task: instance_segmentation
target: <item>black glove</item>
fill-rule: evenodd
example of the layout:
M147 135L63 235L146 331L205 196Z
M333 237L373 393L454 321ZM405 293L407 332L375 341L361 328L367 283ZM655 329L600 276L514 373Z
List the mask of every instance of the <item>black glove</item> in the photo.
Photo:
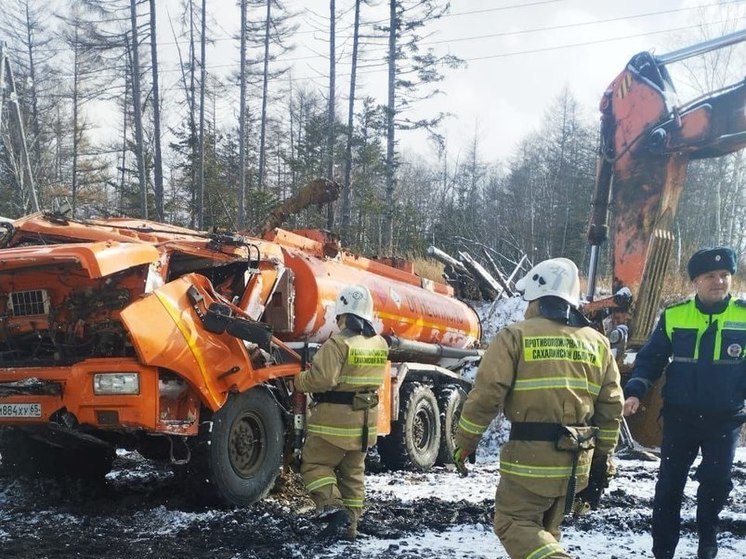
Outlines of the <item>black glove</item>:
M575 503L573 507L574 514L584 514L599 507L600 502L604 489L608 488L610 480L616 471L614 465L609 457L605 456L601 457L594 457L589 474L588 486L584 489L576 494Z

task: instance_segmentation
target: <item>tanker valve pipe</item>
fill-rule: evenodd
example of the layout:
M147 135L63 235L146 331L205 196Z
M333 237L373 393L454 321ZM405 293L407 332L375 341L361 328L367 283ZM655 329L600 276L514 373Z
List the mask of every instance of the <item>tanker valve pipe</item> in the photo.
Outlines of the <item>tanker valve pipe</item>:
M435 344L402 339L393 335L388 335L383 337L385 338L391 350L399 350L419 354L419 355L440 358L454 358L459 359L464 357L479 356L483 355L483 350L447 347L440 344Z

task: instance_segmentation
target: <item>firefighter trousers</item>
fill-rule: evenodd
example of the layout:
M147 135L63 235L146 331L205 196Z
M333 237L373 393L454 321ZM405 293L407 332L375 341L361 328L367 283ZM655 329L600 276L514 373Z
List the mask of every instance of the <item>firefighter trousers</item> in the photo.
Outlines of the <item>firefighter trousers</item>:
M308 434L304 445L300 470L303 482L318 510L327 507L344 506L351 515L353 526L357 526L358 521L362 513L364 496L364 472L366 452L359 450L345 450L314 434Z
M684 490L690 468L701 448L702 460L696 471L695 478L699 483L697 494L697 527L700 544L715 545L720 513L732 488L731 471L740 432L741 424L736 422L701 422L684 421L673 418L664 418L659 475L654 496L652 520L653 554L658 559L672 559L679 540L681 520L680 513Z
M560 535L560 527L563 517L566 496L544 497L536 494L504 475L500 479L496 492L495 503L494 530L511 559L571 559L559 543Z

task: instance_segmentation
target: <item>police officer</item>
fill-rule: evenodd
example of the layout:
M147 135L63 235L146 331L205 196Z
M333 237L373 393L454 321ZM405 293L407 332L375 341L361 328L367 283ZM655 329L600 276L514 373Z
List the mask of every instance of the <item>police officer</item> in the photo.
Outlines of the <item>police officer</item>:
M458 468L476 448L481 436L501 409L511 422L510 440L500 451L500 478L495 497L494 530L511 558L569 559L560 544L560 523L572 504L574 492L586 486L593 461L594 471L607 476L610 455L616 445L623 403L619 372L610 350L608 340L593 328L577 309L579 302L579 283L577 266L566 258L555 258L540 263L515 285L529 303L524 320L501 330L489 346L482 360L472 389L463 408L457 431L454 458Z
M362 512L364 495L364 463L367 451L376 441L377 410L378 398L376 391L383 383L388 355L388 347L384 339L376 333L373 327L373 298L368 288L360 284L343 289L338 296L335 309L337 324L340 330L322 345L314 356L310 369L297 374L295 381L296 390L312 394L313 400L307 424L307 434L302 454L301 475L306 488L315 504L318 518L328 523L321 535L322 539L355 538L357 534L357 524Z
M696 474L699 484L697 499L698 559L711 559L717 555L718 517L732 488L731 470L741 425L745 418L743 408L746 395L746 363L743 356L746 343L746 301L735 299L729 293L732 275L736 270L736 254L730 247L699 249L688 262L688 273L696 293L694 298L665 309L645 346L638 352L632 376L625 387L625 416L634 414L647 391L666 369L666 378L663 389L661 461L653 505L652 526L654 556L658 559L672 559L679 539L682 497L689 469L701 449L702 460Z

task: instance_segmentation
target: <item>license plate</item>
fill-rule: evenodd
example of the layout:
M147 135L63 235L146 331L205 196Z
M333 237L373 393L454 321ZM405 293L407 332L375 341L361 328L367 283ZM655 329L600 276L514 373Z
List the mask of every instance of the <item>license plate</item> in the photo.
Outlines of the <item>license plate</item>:
M22 404L0 404L0 418L14 418L41 417L41 403L24 403Z

